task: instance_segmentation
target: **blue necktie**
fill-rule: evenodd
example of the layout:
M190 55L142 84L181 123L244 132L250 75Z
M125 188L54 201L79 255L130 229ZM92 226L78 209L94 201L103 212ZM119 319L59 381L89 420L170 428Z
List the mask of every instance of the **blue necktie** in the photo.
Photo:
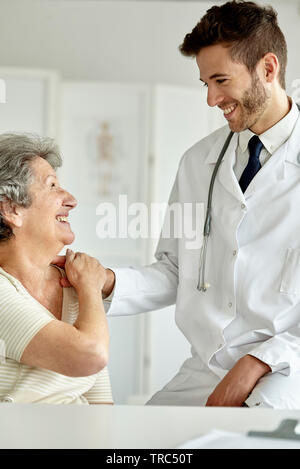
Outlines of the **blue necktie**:
M241 176L239 183L244 194L248 186L261 167L260 161L259 160L259 156L263 145L258 136L254 135L250 140L248 144L250 156L249 157L248 163Z

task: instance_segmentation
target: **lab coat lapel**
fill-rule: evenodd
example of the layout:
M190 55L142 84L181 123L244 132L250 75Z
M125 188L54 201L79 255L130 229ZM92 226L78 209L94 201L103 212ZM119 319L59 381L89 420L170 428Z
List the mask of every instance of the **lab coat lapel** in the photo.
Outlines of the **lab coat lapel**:
M238 140L238 135L236 132L232 137L231 141L220 165L216 179L216 184L219 183L232 195L239 200L244 200L243 194L239 186L238 182L236 178L233 170L233 166L235 162L236 155L236 151ZM220 136L212 147L205 161L206 164L216 164L219 155L224 145L224 143L230 131L229 127L226 126Z
M246 190L244 195L246 199L250 197L254 194L267 187L273 186L285 177L285 156L287 148L287 144L285 144L275 151L275 152L263 166L252 180Z
M244 201L244 196L241 190L238 182L234 173L233 168L236 158L236 150L238 142L238 135L239 134L235 133L232 138L228 148L224 156L222 164L220 166L217 179L222 186L235 198L240 201Z
M218 157L224 145L226 139L230 132L230 128L228 126L224 126L221 130L220 134L216 140L213 133L212 135L211 135L207 138L212 139L212 140L209 152L205 160L205 164L214 164L218 161Z
M295 127L289 139L284 144L279 147L264 165L253 179L245 192L245 198L249 197L268 186L268 187L273 186L281 180L285 179L286 173L286 163L292 163L299 167L300 163L300 119L298 118Z
M296 124L292 133L291 136L287 142L285 154L285 161L297 165L299 168L300 162L300 113L299 115Z

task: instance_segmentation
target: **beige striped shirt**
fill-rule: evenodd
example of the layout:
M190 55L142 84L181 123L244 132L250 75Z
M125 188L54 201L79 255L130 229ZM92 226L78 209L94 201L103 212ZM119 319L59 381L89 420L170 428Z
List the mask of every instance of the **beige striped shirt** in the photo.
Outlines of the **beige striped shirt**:
M39 330L53 320L58 320L54 315L30 295L21 283L17 279L6 272L0 266L0 402L31 402L59 404L86 404L109 403L113 402L109 376L107 366L99 373L86 377L69 377L49 370L32 367L20 363L20 359L27 345ZM62 321L72 324L76 321L79 310L77 294L74 288L63 288L63 297Z

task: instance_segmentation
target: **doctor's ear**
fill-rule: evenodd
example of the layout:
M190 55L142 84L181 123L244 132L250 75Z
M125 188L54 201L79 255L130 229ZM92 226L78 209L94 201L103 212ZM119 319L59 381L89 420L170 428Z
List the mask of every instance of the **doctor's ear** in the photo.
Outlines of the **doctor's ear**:
M22 215L22 207L21 207L6 197L5 197L1 200L0 198L0 213L4 221L11 225L12 226L17 227L21 227L23 218Z
M264 56L261 60L262 74L263 72L264 80L268 83L272 83L278 75L280 66L278 59L276 55L272 53L268 53L264 55Z

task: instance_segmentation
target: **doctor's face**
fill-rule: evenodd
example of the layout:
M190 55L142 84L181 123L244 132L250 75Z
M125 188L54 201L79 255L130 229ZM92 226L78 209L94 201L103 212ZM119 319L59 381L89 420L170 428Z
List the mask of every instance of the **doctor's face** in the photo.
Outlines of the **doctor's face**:
M233 62L230 56L229 49L219 44L203 48L198 54L196 59L200 72L200 79L208 89L207 96L207 102L209 106L218 106L223 112L224 117L228 122L230 129L235 132L239 132L248 128L252 130L255 125L263 116L268 106L270 100L270 96L257 73L250 74L245 64Z

